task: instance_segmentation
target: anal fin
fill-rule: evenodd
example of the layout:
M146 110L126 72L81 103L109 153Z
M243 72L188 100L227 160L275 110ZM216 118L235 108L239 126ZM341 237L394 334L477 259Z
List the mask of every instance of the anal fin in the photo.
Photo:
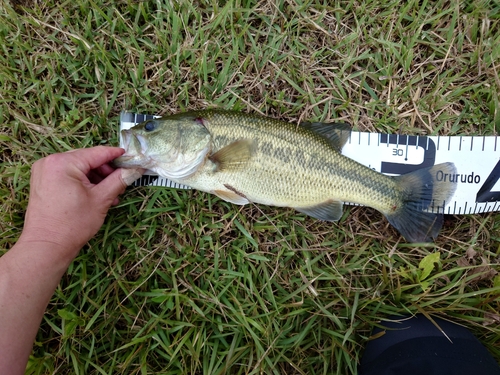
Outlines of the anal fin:
M298 211L306 214L317 219L327 221L338 221L342 217L343 211L343 202L331 200L322 203L314 206L306 207L293 207Z

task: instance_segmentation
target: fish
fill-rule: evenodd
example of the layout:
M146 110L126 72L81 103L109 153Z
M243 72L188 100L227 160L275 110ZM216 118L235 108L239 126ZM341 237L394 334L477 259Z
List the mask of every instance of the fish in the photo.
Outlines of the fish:
M443 208L454 193L457 184L435 178L440 173L452 175L457 172L452 162L439 164L399 176L384 175L341 154L341 150L349 137L351 129L350 124L310 122L295 124L259 115L235 111L208 109L181 113L145 121L127 130L121 131L125 153L114 161L115 167L148 169L167 179L217 196L226 201L239 205L254 203L282 207L289 207L317 219L336 223L343 215L343 206L346 202L371 207L381 212L408 242L430 242L436 238L443 224Z

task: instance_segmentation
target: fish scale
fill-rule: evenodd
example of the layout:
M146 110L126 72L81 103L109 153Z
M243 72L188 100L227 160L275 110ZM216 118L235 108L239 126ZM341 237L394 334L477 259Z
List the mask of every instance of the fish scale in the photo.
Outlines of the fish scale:
M175 182L217 195L223 199L236 204L257 203L293 208L321 220L336 221L342 216L342 202L350 202L372 207L383 213L391 223L410 241L419 242L428 241L436 237L442 225L442 214L425 212L427 207L444 205L454 191L455 183L435 180L434 175L456 173L453 163L445 163L415 171L406 175L395 177L383 175L339 153L345 141L338 132L345 130L344 126L317 123L298 125L260 116L228 111L205 110L183 113L147 121L121 133L127 140L126 153L114 162L119 167L141 167L150 169Z
M214 152L239 139L256 138L255 130L262 132L266 140L258 143L258 149L247 168L253 169L252 174L245 171L233 172L237 177L230 180L234 184L244 184L246 188L241 190L244 194L252 197L251 201L255 201L254 196L271 196L268 192L272 189L272 195L266 203L281 206L298 207L310 204L319 203L331 198L342 201L353 201L387 212L399 197L394 196L396 184L394 180L378 173L340 154L323 138L296 125L274 120L267 122L265 118L249 121L221 112L198 112L199 116L206 119L205 125L211 134L218 147ZM197 189L197 177L184 182ZM289 176L288 180L276 179L280 174ZM223 182L226 175L213 176ZM260 181L266 181L265 187Z

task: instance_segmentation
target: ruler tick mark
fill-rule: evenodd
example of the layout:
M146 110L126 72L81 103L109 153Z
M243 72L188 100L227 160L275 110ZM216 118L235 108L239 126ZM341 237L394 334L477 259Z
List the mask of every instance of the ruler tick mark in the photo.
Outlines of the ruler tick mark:
M407 136L406 137L406 150L405 161L408 161L408 154L409 142L409 138L411 137ZM418 142L416 142L417 147L418 149ZM417 139L418 141L418 136Z

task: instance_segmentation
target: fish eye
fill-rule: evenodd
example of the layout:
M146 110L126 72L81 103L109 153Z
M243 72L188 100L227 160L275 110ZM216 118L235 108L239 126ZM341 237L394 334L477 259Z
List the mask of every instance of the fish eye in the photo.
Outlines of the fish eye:
M148 121L144 126L144 129L148 132L152 131L156 128L156 124L152 121Z

